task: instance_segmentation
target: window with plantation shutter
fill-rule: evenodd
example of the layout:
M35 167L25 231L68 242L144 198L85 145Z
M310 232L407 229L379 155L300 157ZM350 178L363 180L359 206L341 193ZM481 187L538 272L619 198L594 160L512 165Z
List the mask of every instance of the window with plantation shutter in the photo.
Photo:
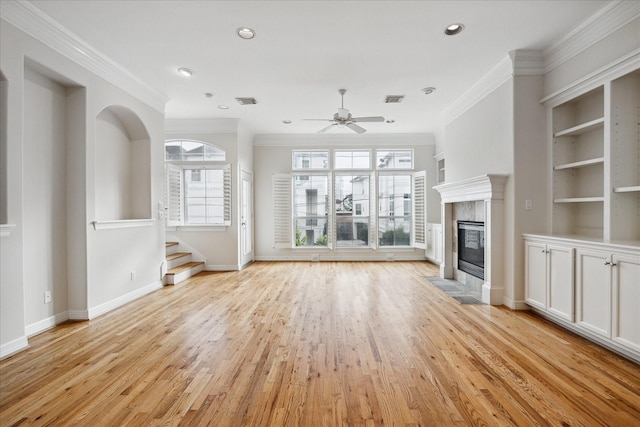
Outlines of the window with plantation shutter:
M166 210L167 226L176 226L181 224L182 220L182 211L181 207L182 203L182 180L181 176L182 170L180 166L168 163L165 168L166 172L165 202Z
M413 210L414 214L413 217L414 221L413 228L414 232L413 235L414 239L413 246L419 248L426 249L426 179L426 171L422 171L414 173L413 192Z
M272 178L273 205L274 207L273 217L274 223L273 228L274 248L290 248L293 246L292 241L292 209L291 174L274 174Z
M219 162L225 159L225 151L206 143L195 141L182 141L170 140L165 142L165 170L166 180L165 195L167 226L231 226L231 192L232 185L231 166Z

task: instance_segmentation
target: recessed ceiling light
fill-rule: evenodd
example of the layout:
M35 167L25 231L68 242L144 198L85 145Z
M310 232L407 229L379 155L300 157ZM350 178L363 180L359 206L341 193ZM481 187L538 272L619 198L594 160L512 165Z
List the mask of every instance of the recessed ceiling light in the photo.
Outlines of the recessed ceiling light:
M386 123L390 124L395 123L395 120L391 119L387 120L386 119Z
M454 35L458 34L464 29L464 25L459 23L455 23L448 26L446 28L444 32L447 35Z
M435 87L427 87L422 89L422 92L426 95L432 94L436 89Z
M255 37L255 31L250 28L246 27L242 27L237 29L237 32L238 36L244 39L251 39Z
M293 122L290 120L283 120L282 123L286 124L290 124Z
M213 94L211 93L205 93L204 96L208 98L214 97L213 96Z
M222 110L226 110L229 109L229 106L225 105L218 105L218 108Z
M177 70L179 74L183 76L184 77L191 77L193 73L192 70L191 70L187 68L178 68Z

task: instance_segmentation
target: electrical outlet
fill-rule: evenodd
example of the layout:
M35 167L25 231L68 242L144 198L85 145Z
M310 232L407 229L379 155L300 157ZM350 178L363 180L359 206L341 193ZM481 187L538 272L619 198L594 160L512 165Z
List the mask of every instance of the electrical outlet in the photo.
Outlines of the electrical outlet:
M136 273L135 271L131 271L130 276L130 280L132 281L136 279Z
M44 294L44 303L47 304L52 302L52 292L50 291L45 291Z

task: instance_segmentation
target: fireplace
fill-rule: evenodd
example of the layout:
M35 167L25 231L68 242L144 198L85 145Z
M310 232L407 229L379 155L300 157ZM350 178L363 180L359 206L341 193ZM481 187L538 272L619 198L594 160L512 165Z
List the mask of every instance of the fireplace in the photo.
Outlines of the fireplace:
M481 287L482 301L487 304L500 305L504 303L504 290L503 281L504 259L504 194L507 175L488 174L473 178L441 184L433 188L441 194L442 248L442 261L440 267L440 276L444 278L455 279L458 271L467 276L465 280L471 278L482 281ZM456 221L484 221L484 227L482 243L485 248L483 252L483 279L477 279L471 274L462 272L456 264L458 240L453 237L457 231ZM464 202L473 202L477 213L473 216L454 215L454 205Z
M484 256L485 248L484 223L476 221L461 221L457 221L458 249L458 269L484 280Z

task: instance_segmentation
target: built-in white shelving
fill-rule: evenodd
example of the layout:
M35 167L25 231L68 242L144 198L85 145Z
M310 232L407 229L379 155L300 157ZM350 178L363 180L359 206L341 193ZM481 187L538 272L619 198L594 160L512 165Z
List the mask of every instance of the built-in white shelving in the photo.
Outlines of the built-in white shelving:
M629 186L627 187L617 187L613 189L613 192L616 193L625 193L636 192L640 192L640 186Z
M604 157L599 158L591 159L575 162L554 166L554 170L573 169L584 167L596 164L604 164Z
M624 75L619 75L596 86L584 93L577 93L573 99L557 104L550 103L552 158L552 234L557 235L572 235L609 240L640 240L640 69Z
M575 136L583 134L591 131L596 129L603 128L604 124L604 116L590 121L555 133L554 137L569 136Z

